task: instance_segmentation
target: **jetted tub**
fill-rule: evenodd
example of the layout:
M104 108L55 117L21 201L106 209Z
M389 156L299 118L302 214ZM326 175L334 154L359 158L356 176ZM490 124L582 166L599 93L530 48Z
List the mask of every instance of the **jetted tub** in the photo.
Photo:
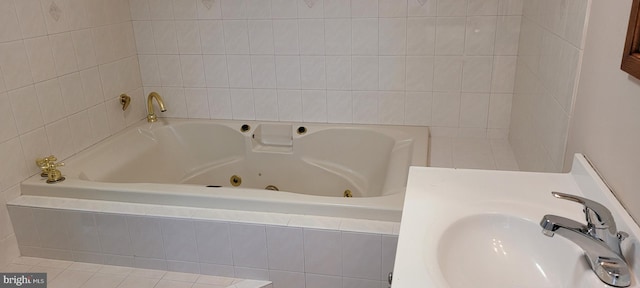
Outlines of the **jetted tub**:
M409 166L426 166L428 146L428 127L266 123L247 121L229 121L195 120L164 118L155 123L142 122L129 128L66 160L61 170L67 180L53 184L46 184L45 179L37 175L23 182L21 187L22 195L31 195L225 209L318 215L392 221L400 220Z

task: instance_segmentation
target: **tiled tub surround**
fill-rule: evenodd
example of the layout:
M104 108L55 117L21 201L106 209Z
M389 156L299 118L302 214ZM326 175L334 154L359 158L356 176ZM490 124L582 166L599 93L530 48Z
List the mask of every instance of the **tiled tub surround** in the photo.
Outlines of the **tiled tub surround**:
M585 34L590 4L591 0L572 0L570 1L525 1L520 38L514 96L509 139L521 169L528 171L560 172L563 168L570 121L577 90L583 52Z
M293 288L306 287L385 287L387 273L393 270L399 223L311 216L162 206L30 196L21 196L9 204L9 211L14 224L22 255L103 264L231 277L272 281L275 287Z
M523 0L258 0L167 0L161 1L131 0L130 4L143 84L146 92L156 90L166 97L170 108L166 115L193 118L237 119L345 123L368 123L418 125L432 126L436 132L497 137L507 137Z
M39 171L33 163L35 158L54 153L62 160L142 119L145 114L142 101L142 87L128 0L43 0L2 0L0 4L0 160L0 255L0 266L18 255L15 238L4 203L20 195L18 183ZM116 99L122 93L128 93L133 99L131 109L123 113Z

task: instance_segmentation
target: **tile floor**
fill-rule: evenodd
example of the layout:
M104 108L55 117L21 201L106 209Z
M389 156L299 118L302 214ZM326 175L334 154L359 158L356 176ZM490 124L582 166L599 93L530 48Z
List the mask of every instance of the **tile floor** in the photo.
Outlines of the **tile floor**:
M19 257L10 264L4 267L0 267L0 271L7 273L38 272L47 273L48 288L272 288L270 282L203 275L165 271L95 264L27 257Z
M484 169L495 170L511 170L515 171L519 170L516 160L510 145L507 139L466 138L431 137L430 146L430 161L429 166L435 167L458 168Z

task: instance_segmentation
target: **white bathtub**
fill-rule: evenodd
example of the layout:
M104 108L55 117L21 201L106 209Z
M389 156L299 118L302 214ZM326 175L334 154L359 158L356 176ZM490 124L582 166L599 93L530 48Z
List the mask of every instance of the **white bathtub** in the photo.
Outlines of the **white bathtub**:
M393 221L400 219L409 165L425 166L427 162L428 127L263 123L248 121L221 121L174 119L162 119L152 124L143 121L66 160L61 170L67 180L49 185L38 174L23 182L21 186L22 195L31 195L225 209L317 215ZM348 189L353 197L343 197Z

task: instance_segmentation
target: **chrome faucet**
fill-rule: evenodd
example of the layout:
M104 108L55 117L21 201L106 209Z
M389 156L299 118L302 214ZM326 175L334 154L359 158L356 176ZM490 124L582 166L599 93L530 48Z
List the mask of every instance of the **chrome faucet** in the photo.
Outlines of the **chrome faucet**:
M552 195L557 198L576 202L584 205L584 211L586 218L587 226L570 219L554 215L545 215L541 221L542 231L546 236L553 237L555 233L573 242L584 250L586 256L592 269L603 282L609 285L617 287L625 287L629 286L631 282L629 268L622 254L620 246L621 241L628 237L627 233L621 231L617 231L615 221L610 211L606 207L599 203L582 197L552 191Z
M148 114L147 117L147 121L151 123L157 121L157 117L154 112L153 103L153 99L155 98L158 103L159 107L160 105L161 112L165 112L166 110L163 99L162 98L159 94L155 92L152 92L148 95L147 100L147 110Z

